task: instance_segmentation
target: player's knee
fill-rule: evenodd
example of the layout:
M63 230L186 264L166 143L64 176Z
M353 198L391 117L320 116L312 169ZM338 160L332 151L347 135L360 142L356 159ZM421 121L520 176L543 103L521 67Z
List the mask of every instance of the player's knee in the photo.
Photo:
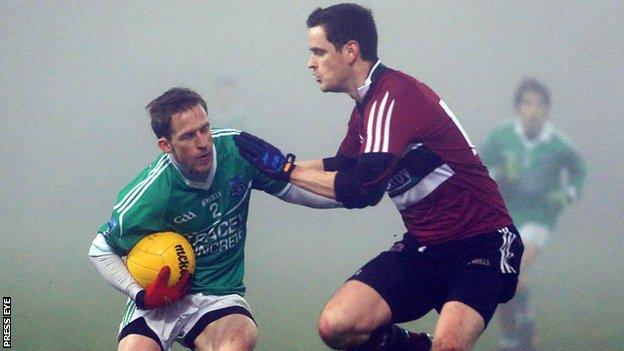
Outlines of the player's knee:
M210 350L239 351L249 351L253 350L256 344L258 336L257 329L255 324L236 324L228 326L227 332L217 332L214 334L205 331L198 335L194 342L195 350L199 351Z
M439 335L441 336L436 335L433 342L433 351L466 351L470 350L470 346L463 341L450 335Z
M148 337L136 334L131 334L126 336L119 342L118 347L118 351L144 350L149 351L159 351L161 350L160 346L156 342L156 341Z
M341 346L349 333L350 333L351 329L347 322L342 318L340 314L335 311L326 308L321 315L318 322L318 329L319 335L326 345L333 348L337 348Z
M253 327L254 328L250 327L242 327L234 331L235 338L232 343L235 347L231 350L249 351L253 350L256 344L258 336L257 332L257 328Z

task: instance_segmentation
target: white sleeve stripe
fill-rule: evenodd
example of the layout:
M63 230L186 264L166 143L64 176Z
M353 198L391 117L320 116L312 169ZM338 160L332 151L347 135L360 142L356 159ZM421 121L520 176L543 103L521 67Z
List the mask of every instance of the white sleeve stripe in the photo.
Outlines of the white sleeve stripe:
M393 99L388 110L387 117L384 124L384 136L383 141L384 139L383 145L382 152L388 152L389 148L389 136L390 125L392 117L392 113L395 101L394 99Z
M364 152L366 153L370 152L372 144L372 135L374 119L377 101L375 101L372 106L370 111L368 123L367 127L366 138L367 140L365 150Z
M386 92L381 102L379 112L378 110L375 128L375 132L373 152L380 152L381 139L382 125L385 111L385 107L387 100L389 92Z
M131 195L123 200L113 208L119 212L126 211L127 207L134 203L137 194L142 193L147 186L163 171L169 164L168 158L165 162L161 163L159 162L158 166L153 169L147 177L136 185L131 191Z
M158 173L154 174L151 178L150 181L143 186L141 190L133 199L120 213L119 216L120 236L124 235L123 234L123 218L125 214L141 197L145 192L151 185L167 167L165 166L161 167Z
M455 115L445 102L443 100L439 100L439 104L443 109L448 116L451 119L463 136L466 142L471 149L473 154L476 155L477 153L475 145L473 144L465 131L463 127Z
M154 168L151 170L146 178L135 185L135 187L128 192L113 208L115 210L121 210L134 197L136 193L140 191L142 187L146 184L153 175L158 172L161 167L164 163L168 161L167 155L165 153L160 159Z

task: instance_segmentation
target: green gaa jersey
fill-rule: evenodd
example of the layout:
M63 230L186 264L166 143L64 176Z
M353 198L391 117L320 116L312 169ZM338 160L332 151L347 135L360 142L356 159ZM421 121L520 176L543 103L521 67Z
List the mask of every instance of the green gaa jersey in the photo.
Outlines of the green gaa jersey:
M245 288L243 283L244 267L244 247L246 236L246 225L251 189L259 189L273 195L280 195L287 191L291 184L272 180L261 173L240 156L232 137L240 132L229 129L213 129L212 133L213 139L213 166L207 181L203 183L191 182L182 175L168 154L162 154L119 193L110 221L102 226L99 231L116 254L126 256L131 248L146 235L162 231L173 231L184 235L194 248L197 263L191 292L199 292L210 295L244 294Z
M521 226L528 222L537 222L553 229L562 210L568 202L577 198L583 185L586 173L586 167L584 162L571 146L567 139L549 123L545 125L540 135L534 140L528 140L524 135L518 122L514 121L500 126L491 132L480 152L480 156L499 185L500 190L516 225Z

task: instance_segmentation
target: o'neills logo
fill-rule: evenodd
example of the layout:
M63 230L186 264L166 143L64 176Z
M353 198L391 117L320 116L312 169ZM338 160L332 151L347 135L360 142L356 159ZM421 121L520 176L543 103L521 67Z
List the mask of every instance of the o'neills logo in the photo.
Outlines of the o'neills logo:
M175 248L178 260L178 264L181 271L186 270L188 270L189 261L184 249L181 244L179 244L175 246Z

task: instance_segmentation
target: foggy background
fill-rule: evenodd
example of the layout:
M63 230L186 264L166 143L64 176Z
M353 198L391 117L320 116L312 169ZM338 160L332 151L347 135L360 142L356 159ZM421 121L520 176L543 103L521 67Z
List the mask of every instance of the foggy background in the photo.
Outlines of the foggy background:
M305 19L314 8L336 2L228 1L194 2L111 1L1 1L0 6L0 138L4 154L0 172L0 294L12 297L12 338L14 350L112 350L126 299L99 276L86 254L99 226L109 219L116 193L159 153L143 106L172 86L187 86L206 98L213 124L243 128L304 159L333 155L344 134L353 102L346 94L322 94L306 66L308 56ZM512 95L522 77L533 76L549 85L553 96L551 119L571 138L590 168L582 200L562 216L557 232L534 267L534 296L541 347L545 350L623 350L624 340L623 207L624 151L622 144L624 124L624 1L529 1L360 1L373 9L379 33L379 55L383 63L419 78L441 95L462 123L474 143L481 144L492 127L512 115ZM259 351L326 350L316 333L316 319L325 301L348 276L380 251L387 248L405 231L397 211L386 196L378 207L361 210L312 210L289 205L257 191L252 197L247 244L247 295L260 329ZM228 117L217 96L219 82L235 81L240 90L235 109L238 117ZM498 326L493 320L475 349L494 350L497 341ZM435 313L408 327L432 332Z

